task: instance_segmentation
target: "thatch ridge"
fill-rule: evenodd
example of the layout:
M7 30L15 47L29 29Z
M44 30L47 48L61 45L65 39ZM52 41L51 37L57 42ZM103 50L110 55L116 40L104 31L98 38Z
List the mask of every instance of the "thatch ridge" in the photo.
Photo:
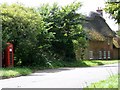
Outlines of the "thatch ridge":
M98 34L98 36L101 36L104 37L102 36L107 37L114 37L115 36L115 32L111 30L111 29L107 23L106 22L104 18L99 14L95 12L91 12L89 16L87 17L86 18L86 23L85 21L83 28L84 26L85 31L90 32L95 32L91 34L90 35L94 36L96 35L91 35L94 34ZM95 38L99 40L97 41L102 40L97 38L97 37Z

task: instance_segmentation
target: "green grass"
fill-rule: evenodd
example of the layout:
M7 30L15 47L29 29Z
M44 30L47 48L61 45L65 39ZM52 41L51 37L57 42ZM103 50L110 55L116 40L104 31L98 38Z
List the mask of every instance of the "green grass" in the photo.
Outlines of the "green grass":
M89 66L96 66L108 64L118 63L118 60L93 60L89 61L91 60L82 61L88 65Z
M100 82L92 83L91 85L84 89L85 90L90 90L87 88L118 88L118 77L120 77L120 73L119 75L113 75L108 78L109 79L98 81Z
M57 61L51 62L51 63L50 67L54 68L65 67L89 67L102 65L109 64L118 63L118 60L84 60L80 61L69 62L63 61ZM51 65L52 65L52 66L51 67Z
M1 68L0 71L0 76L4 78L14 77L23 75L27 75L33 72L32 71L32 70L28 68Z

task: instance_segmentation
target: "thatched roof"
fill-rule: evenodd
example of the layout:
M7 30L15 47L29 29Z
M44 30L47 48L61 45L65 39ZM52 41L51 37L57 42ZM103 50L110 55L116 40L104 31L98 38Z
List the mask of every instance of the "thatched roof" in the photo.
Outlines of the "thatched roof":
M116 48L120 48L120 38L118 37L114 37L113 40L113 44Z
M103 17L97 13L93 12L91 12L89 17L86 17L86 22L84 23L84 27L85 31L94 32L94 33L89 34L88 32L88 34L92 36L90 37L97 36L95 37L97 41L98 40L99 40L100 35L102 39L102 37L114 37L115 35L115 34L108 25Z
M98 41L105 41L105 37L100 33L98 33L98 32L94 30L90 30L87 32L89 40Z

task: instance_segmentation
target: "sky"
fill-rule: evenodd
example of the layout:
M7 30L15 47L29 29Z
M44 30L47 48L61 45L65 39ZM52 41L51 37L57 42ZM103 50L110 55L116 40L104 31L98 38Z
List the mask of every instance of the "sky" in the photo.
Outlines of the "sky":
M67 5L75 1L78 2L76 1L80 1L82 4L82 6L80 10L78 11L82 13L82 14L89 15L90 10L91 11L95 11L99 8L98 7L104 8L105 6L105 1L107 0L0 0L0 4L5 2L9 4L15 3L19 2L17 3L21 3L27 6L32 7L37 7L41 4L49 3L51 5L56 2L57 3L59 4L57 5L63 6ZM118 26L119 25L115 24L114 20L112 20L108 17L110 16L104 12L103 11L103 16L110 27L111 29L115 31L118 30Z

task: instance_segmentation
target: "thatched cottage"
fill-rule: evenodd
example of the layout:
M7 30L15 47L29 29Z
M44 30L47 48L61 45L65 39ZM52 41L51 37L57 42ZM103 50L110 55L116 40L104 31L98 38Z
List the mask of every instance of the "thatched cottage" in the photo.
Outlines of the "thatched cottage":
M120 59L120 39L117 35L116 37L116 33L113 31L111 29L108 25L105 20L102 16L101 14L95 12L91 12L90 16L88 17L86 17L86 21L87 21L84 25L84 29L87 34L88 38L88 46L86 50L85 51L84 59L107 59L105 60L112 59ZM80 53L80 51L77 52L77 58L79 58L79 56L78 52Z

